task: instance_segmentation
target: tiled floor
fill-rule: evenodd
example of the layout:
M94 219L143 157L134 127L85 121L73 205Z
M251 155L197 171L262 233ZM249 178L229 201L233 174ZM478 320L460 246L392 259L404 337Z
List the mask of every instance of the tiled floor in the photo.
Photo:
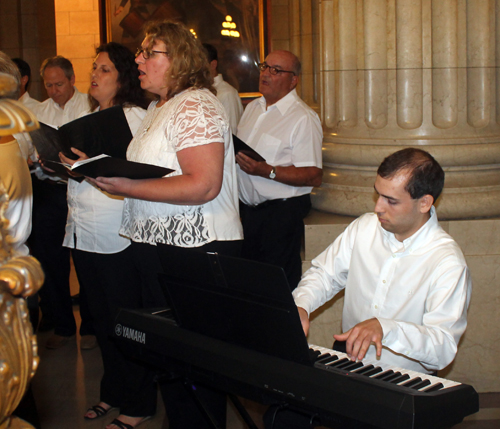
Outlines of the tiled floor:
M79 350L79 338L57 350L49 350L44 347L45 342L51 333L38 334L40 362L38 370L33 381L33 389L35 396L42 429L100 429L117 416L118 410L102 419L91 422L85 421L82 416L88 407L98 402L99 383L102 372L102 366L99 349L90 350ZM452 429L500 429L500 393L486 393L480 395L480 412L468 418L463 422ZM141 429L159 429L168 428L168 424L165 418L162 402L159 397L157 415L151 420L140 426ZM244 425L236 416L234 410L229 408L227 429L245 429ZM261 426L260 416L264 408L258 404L246 402L245 405L249 410L256 423ZM74 279L71 286L75 294L78 287ZM78 307L74 307L75 316L79 323L79 314Z

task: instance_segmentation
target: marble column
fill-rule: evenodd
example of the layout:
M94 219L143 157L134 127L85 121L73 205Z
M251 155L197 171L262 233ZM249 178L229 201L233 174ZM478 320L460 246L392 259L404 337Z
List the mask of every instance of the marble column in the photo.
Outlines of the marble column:
M324 184L313 193L313 206L321 211L354 216L373 210L374 200L373 185L377 167L385 156L404 147L417 146L429 151L441 163L446 173L445 189L437 204L440 219L462 219L474 217L500 216L500 0L321 0L319 9L321 113L324 129Z

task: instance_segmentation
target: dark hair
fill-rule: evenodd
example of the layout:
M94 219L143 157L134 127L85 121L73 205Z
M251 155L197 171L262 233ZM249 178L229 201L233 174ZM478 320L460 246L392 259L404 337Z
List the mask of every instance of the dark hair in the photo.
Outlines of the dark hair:
M71 79L74 75L74 70L71 61L62 56L56 56L49 58L45 59L42 64L40 70L40 74L43 80L44 72L46 68L54 67L58 67L62 69L67 79Z
M28 80L25 86L24 90L26 90L28 87L30 83L31 79L31 69L28 63L22 59L20 58L12 58L12 60L17 66L20 72L21 76L22 77L27 76Z
M207 56L208 62L210 63L214 60L218 61L218 53L216 49L213 45L207 43L203 43L202 45L204 49Z
M119 88L113 100L113 105L147 107L149 103L145 91L141 88L139 78L139 72L135 62L135 58L131 51L123 45L115 42L111 42L101 45L96 48L96 55L103 53L107 53L111 61L114 65L118 73L118 78ZM89 101L91 105L91 110L95 110L99 104L89 93Z
M377 174L383 178L392 178L405 169L409 174L409 178L407 183L405 189L410 195L412 199L418 199L425 195L431 195L435 202L441 193L444 185L444 180L445 174L439 163L427 152L420 149L412 148L406 148L392 154L385 158L377 170Z
M144 30L146 37L150 39L151 44L157 41L165 43L168 57L171 63L167 73L173 81L173 86L168 90L167 97L168 99L188 88L206 88L216 95L216 92L212 84L212 80L207 59L201 44L185 26L179 22L169 21L154 21L146 23Z

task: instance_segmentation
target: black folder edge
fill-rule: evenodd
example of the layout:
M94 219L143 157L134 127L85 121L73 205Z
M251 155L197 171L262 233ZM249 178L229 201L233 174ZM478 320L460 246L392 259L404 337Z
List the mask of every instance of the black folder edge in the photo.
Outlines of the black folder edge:
M131 161L113 157L98 158L95 161L89 162L72 169L71 171L81 174L84 176L93 178L102 177L123 177L131 179L143 179L160 178L169 174L175 170L159 166ZM60 163L49 161L43 162L47 167L55 169L56 166L61 167Z
M233 133L233 142L234 150L235 154L241 152L256 161L261 162L265 162L265 158L263 158L260 154L247 144L235 135Z

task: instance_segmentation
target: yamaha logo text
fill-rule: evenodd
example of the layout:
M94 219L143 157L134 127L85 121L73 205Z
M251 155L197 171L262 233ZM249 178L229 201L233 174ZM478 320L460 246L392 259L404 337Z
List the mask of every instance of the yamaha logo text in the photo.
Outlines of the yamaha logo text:
M134 329L123 326L121 324L117 324L115 327L115 333L117 336L121 336L124 338L130 339L130 340L138 342L142 344L145 344L146 338L146 334L143 332L138 331Z

